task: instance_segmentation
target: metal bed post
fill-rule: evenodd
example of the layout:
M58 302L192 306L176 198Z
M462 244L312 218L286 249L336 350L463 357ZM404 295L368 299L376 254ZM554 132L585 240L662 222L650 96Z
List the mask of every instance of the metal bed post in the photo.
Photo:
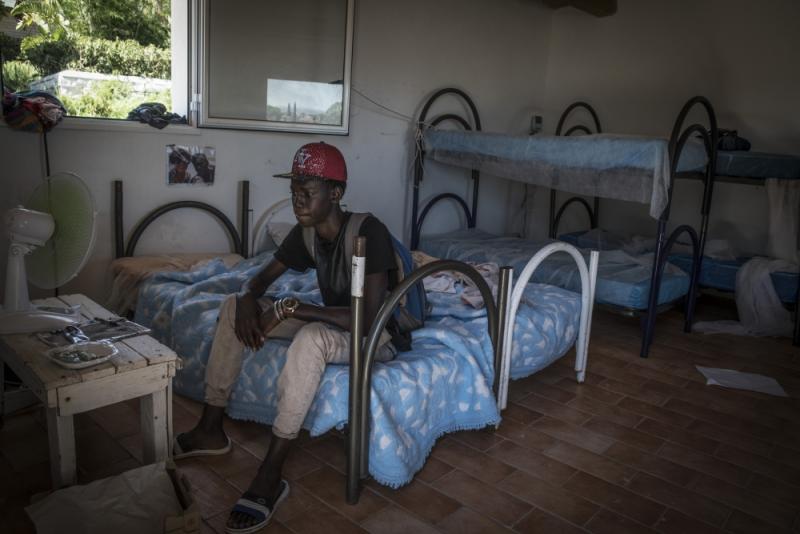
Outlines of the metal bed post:
M394 310L404 295L410 291L422 279L437 272L449 270L459 272L467 276L476 285L486 306L488 327L494 354L498 351L498 314L491 291L482 276L472 267L462 262L454 260L438 260L417 269L410 274L389 294L374 319L370 330L364 342L365 351L361 361L360 383L350 383L351 397L353 387L361 390L356 395L359 413L357 417L358 426L355 437L351 420L349 443L360 443L360 447L350 447L347 451L348 480L347 485L347 502L353 504L359 500L360 487L357 478L364 478L368 477L370 424L371 418L370 408L371 398L371 371L381 334ZM354 343L351 336L351 351Z
M494 360L495 375L494 380L494 389L496 398L500 408L499 397L499 393L501 389L501 381L503 373L502 365L503 361L503 352L505 344L505 336L507 328L508 312L508 304L510 296L511 286L513 273L513 269L509 266L505 266L500 269L497 296L498 321ZM513 333L513 324L511 330Z
M115 246L115 258L121 258L124 254L123 216L123 183L120 179L113 182L114 194L114 224Z
M653 339L661 280L670 250L681 233L687 233L692 241L692 268L689 291L686 298L684 331L690 332L694 313L700 271L704 250L713 186L718 135L715 112L707 98L701 96L697 96L690 99L682 108L674 124L669 143L670 175L667 204L659 218L656 249L654 255L647 311L643 321L643 330L640 356L646 358ZM700 135L704 142L708 158L708 162L704 176L704 190L701 211L701 228L699 236L691 226L683 225L674 230L665 240L666 223L669 218L674 183L681 154L686 143L692 134ZM698 124L693 124L682 130L684 121L689 111L696 104L703 106L708 116L710 131Z
M457 195L450 193L438 195L428 202L421 212L419 208L419 188L424 176L424 163L425 153L421 139L417 139L415 143L414 172L411 239L411 250L418 248L423 221L431 207L437 202L445 198L452 198L458 201L466 215L468 228L476 227L480 172L473 169L470 174L473 181L472 202L471 211L463 199ZM434 102L440 97L449 94L453 94L461 98L468 106L472 115L474 129L479 132L482 128L477 108L471 98L462 90L455 88L445 88L435 92L424 104L417 121L417 129L422 132L426 127L433 127L447 120L458 122L465 130L472 130L473 126L463 118L454 114L446 114L440 115L428 122L426 119L429 111Z
M593 208L583 199L579 197L572 197L565 202L556 213L557 193L556 189L551 188L550 193L550 205L549 214L548 237L556 240L558 232L558 226L560 219L568 205L577 201L584 205L590 217L590 229L598 228L599 222L599 215L600 197L594 196ZM574 109L583 108L589 112L593 120L595 127L595 133L602 133L602 129L600 123L598 115L591 105L582 101L578 101L568 106L561 115L557 124L555 135L561 137L563 127L567 118ZM568 129L562 136L569 136L576 132L581 132L587 135L593 134L588 127L582 124L578 124Z
M250 214L249 201L250 185L249 181L246 180L241 182L241 216L240 220L241 238L241 246L242 250L241 255L246 258L249 256L249 218Z
M793 334L793 346L800 346L800 277L798 280L798 286L796 294L795 309L794 331Z
M361 468L357 455L350 453L358 450L361 445L360 441L364 425L361 416L361 389L357 386L362 382L363 364L362 344L364 317L364 306L363 299L365 264L366 237L357 236L354 240L351 281L351 332L349 378L349 403L348 408L349 430L347 442L347 470L346 495L347 503L353 505L357 503L360 490L360 481L362 477Z

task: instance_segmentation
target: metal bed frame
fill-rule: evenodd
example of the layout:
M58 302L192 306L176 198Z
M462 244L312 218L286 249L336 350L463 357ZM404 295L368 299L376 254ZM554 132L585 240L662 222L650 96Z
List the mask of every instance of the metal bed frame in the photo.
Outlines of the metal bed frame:
M669 252L680 235L687 234L692 244L693 257L689 291L686 298L684 331L691 332L698 286L699 272L707 235L708 219L712 194L718 135L716 117L712 105L705 97L697 96L688 100L681 110L674 124L668 147L671 177L668 193L668 202L658 220L656 245L647 310L643 312L620 307L609 306L627 315L642 315L642 326L643 330L640 356L646 359L654 334L656 314L662 309L657 305L661 281ZM674 180L680 155L691 135L702 137L710 161L701 177L704 183L701 213L702 217L699 234L691 225L681 225L667 237L666 226L669 217ZM417 127L421 130L438 125L446 120L451 120L467 130L480 130L480 119L474 102L464 91L454 88L445 88L435 92L425 103L417 121ZM424 176L425 149L417 144L414 164L411 248L418 248L422 225L427 214L436 203L447 198L455 199L466 215L468 228L474 228L476 223L479 172L471 170L473 182L472 210L458 194L445 193L435 196L420 211L419 206L419 189ZM429 110L436 100L449 93L462 99L471 110L471 121L454 114L444 114L427 121ZM560 210L555 214L555 194L551 191L551 201L549 234L552 238L557 232L558 223L567 206L574 203L583 205L589 214L592 227L596 227L599 204L599 198L594 199L594 210L583 198L573 197L564 202ZM586 108L594 119L596 130L600 131L599 120L592 107L582 101L568 107L560 119L556 130L560 135L568 114L577 108ZM696 106L701 106L708 118L709 128L696 123L683 128L687 114ZM568 129L563 135L569 135L576 132L590 133L589 127L578 125Z
M387 297L374 319L370 330L365 337L363 291L366 242L365 237L355 237L351 296L351 339L364 339L364 343L350 343L350 351L348 421L348 437L346 443L347 466L346 501L350 504L357 504L363 480L369 477L369 451L371 392L371 375L380 337L389 319L403 297L419 282L427 276L443 271L456 271L465 275L476 285L486 306L488 329L494 353L494 378L493 389L497 398L500 388L500 380L507 315L507 307L511 278L511 268L505 267L500 272L497 302L493 300L491 290L481 275L471 265L455 260L439 260L418 268L402 280ZM362 262L354 259L362 257Z
M133 256L139 240L148 226L165 213L182 208L191 208L203 210L217 218L225 228L231 239L233 252L237 253L244 257L248 256L249 217L250 213L249 200L249 181L242 181L240 185L241 215L240 219L241 235L227 216L217 208L209 204L198 201L178 201L165 204L150 211L132 230L126 247L124 237L123 181L116 179L113 183L114 191L114 219L115 253L116 258Z

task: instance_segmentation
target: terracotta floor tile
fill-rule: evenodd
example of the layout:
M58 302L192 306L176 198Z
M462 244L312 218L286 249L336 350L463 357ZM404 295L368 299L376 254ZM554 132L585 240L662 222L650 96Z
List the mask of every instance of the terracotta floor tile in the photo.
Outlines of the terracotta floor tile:
M425 482L430 483L436 480L454 469L452 466L436 458L429 456L425 462L425 464L421 470L414 477Z
M579 411L568 406L545 398L535 394L530 394L516 402L520 405L552 417L561 420L577 425L581 424L590 418L589 414ZM581 400L576 398L573 401Z
M769 457L777 461L800 469L800 450L793 449L779 445L774 448Z
M437 524L437 528L446 533L451 534L493 534L508 533L513 532L496 522L466 507L462 507L447 517Z
M666 509L663 505L640 496L625 489L602 480L586 473L579 472L562 487L568 490L612 511L632 519L644 525L654 525Z
M434 534L438 532L434 527L423 522L399 508L390 506L374 514L362 523L362 527L372 534L408 534L412 533L427 534Z
M538 508L533 508L530 513L526 516L514 526L514 530L523 534L576 534L585 533L586 531L558 517L548 513Z
M753 453L768 457L775 446L767 440L760 439L746 433L734 431L724 426L701 420L695 420L687 426L685 430L725 443L729 444Z
M726 524L726 531L738 534L774 534L789 533L789 529L778 529L772 524L767 523L757 518L742 512L735 510Z
M543 416L543 414L522 406L516 403L509 402L505 410L503 411L502 416L504 421L509 420L515 421L526 425Z
M754 454L728 444L722 444L715 454L717 457L750 470L800 487L800 469L764 457L760 455Z
M655 530L664 534L720 534L724 531L711 526L707 523L691 518L669 507L654 526Z
M519 520L531 509L530 505L507 493L498 490L491 486L456 469L432 484L434 488L476 511L506 526L511 526Z
M492 484L501 480L513 472L513 468L485 454L453 440L445 439L439 441L432 451L434 457L467 473L472 475L485 482Z
M642 385L636 385L610 378L600 383L598 387L623 396L629 397L638 401L650 404L657 406L663 404L670 397L649 389Z
M773 525L787 530L791 528L797 513L797 509L791 508L749 491L706 475L700 475L691 485L692 490L738 510L744 512Z
M113 438L117 439L140 432L140 416L128 404L122 402L111 405L88 412L89 416ZM173 414L177 413L174 409Z
M275 518L281 522L284 523L294 518L302 515L315 513L315 510L324 505L321 501L305 489L299 484L290 482L290 490L289 495L281 504L275 512Z
M507 464L536 476L545 481L555 485L561 485L576 473L576 469L535 451L524 448L510 441L504 441L486 452L487 454Z
M681 428L685 428L693 422L693 418L682 414L629 397L627 397L618 403L619 407L639 415L644 416L659 422Z
M625 534L648 533L654 534L655 531L645 526L617 514L606 509L600 509L591 519L586 525L586 529L593 533L602 534Z
M323 505L315 508L314 512L299 515L289 520L284 523L291 531L297 534L350 534L365 533L367 531L347 518L343 515L333 510L327 506Z
M715 410L679 399L672 399L666 403L664 407L683 414L694 417L724 428L730 432L743 433L756 436L768 437L774 435L774 430L770 428L749 420L727 413Z
M599 416L624 426L635 427L642 419L641 415L630 411L618 405L612 405L600 402L583 397L579 397L570 402L569 406L582 411L581 413L587 413L595 416Z
M746 486L752 476L751 471L737 465L674 443L666 442L663 447L659 450L658 455L671 461L697 471L702 472L742 487Z
M381 495L430 523L437 523L461 507L461 503L431 486L419 480L414 480L407 485L397 489L392 489L370 481L369 486Z
M567 391L577 397L583 397L605 403L610 404L615 404L625 396L612 391L606 388L602 387L602 382L599 386L595 386L584 383L581 384L577 383L574 377L562 379L554 385L558 388Z
M686 486L695 478L697 472L679 465L660 457L645 452L639 449L633 448L619 442L617 442L605 452L605 455L623 464L642 471L671 482L680 486Z
M546 434L544 434L528 426L509 420L504 420L498 429L498 434L511 441L519 445L528 449L540 451L544 450L554 445L558 440Z
M635 428L638 430L706 453L711 454L718 448L719 442L703 436L689 432L680 428L669 425L650 419L645 419Z
M572 399L576 398L576 394L567 390L542 382L537 379L534 383L530 391L542 397L561 404L566 404ZM564 380L569 380L565 378Z
M300 478L296 483L343 515L355 522L359 523L375 512L384 508L389 505L388 501L367 487L362 489L358 503L354 505L346 504L344 489L346 485L346 477L329 466L325 466L320 469Z
M223 478L227 478L244 471L249 473L251 479L262 462L249 452L234 444L231 451L224 455L201 457L196 458L201 462L209 467L210 469Z
M505 439L495 433L494 428L488 429L461 431L449 435L449 437L483 452L504 440Z
M242 493L228 483L195 458L181 460L176 461L179 472L187 477L190 484L193 498L198 504L202 517L208 518L224 512L229 512Z
M498 487L524 501L577 525L583 525L596 513L599 507L587 500L573 493L547 483L523 472L517 471L500 483Z
M622 486L626 485L636 473L635 469L573 445L564 442L560 442L546 450L544 454L576 469L584 471L609 482Z
M580 427L549 417L543 417L530 425L530 427L541 432L566 442L568 442L596 453L601 454L613 443L612 439L604 435L593 432L584 426Z
M343 440L334 435L326 435L315 439L301 447L306 451L325 463L333 467L341 473L346 473L346 458Z
M800 489L797 485L788 484L760 474L755 473L748 486L751 491L775 501L800 509Z
M660 448L664 442L662 439L653 436L618 424L600 417L594 417L582 426L598 434L603 435L614 440L622 442L628 445L636 447L649 452L654 452Z
M724 505L678 486L673 485L655 477L639 472L626 488L633 492L661 503L677 510L690 517L707 523L713 526L721 527L730 514L731 509Z

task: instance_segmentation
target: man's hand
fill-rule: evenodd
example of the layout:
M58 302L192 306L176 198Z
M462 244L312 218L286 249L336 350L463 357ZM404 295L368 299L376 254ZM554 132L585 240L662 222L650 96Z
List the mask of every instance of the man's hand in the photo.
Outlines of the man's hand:
M235 333L237 338L249 349L256 350L262 346L264 342L264 338L263 331L261 327L261 320L262 312L257 300L250 292L237 295L235 326Z
M262 344L269 337L269 333L282 321L275 315L274 307L271 306L263 312L260 318L260 331L262 339Z

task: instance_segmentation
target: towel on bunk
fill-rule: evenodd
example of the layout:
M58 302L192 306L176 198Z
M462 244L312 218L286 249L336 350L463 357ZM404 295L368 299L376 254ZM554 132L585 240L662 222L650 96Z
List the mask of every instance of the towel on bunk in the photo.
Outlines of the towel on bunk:
M414 332L414 349L387 363L376 363L372 383L372 428L370 446L370 472L381 483L394 487L407 483L422 466L437 437L446 432L483 427L500 421L491 387L493 379L493 353L484 313L465 320L447 316L431 318L425 327ZM174 378L175 392L202 400L205 367L214 333L218 308L226 295L239 290L243 282L260 269L266 257L243 261L230 271L220 262L213 262L195 271L158 274L144 283L135 319L152 327L154 336L174 349L184 359L184 367ZM270 424L276 415L276 383L286 357L287 341L271 340L258 352L246 351L241 376L231 396L228 412L232 417ZM349 370L347 366L328 365L304 425L313 435L319 435L334 427L342 428L347 420ZM279 297L292 294L306 301L322 303L314 271L303 274L287 273L274 284L268 295Z
M494 175L573 193L649 204L651 217L659 218L669 199L670 167L667 139L605 134L579 136L518 136L472 131L440 130L430 128L424 131L424 140L427 153L435 161L482 171ZM691 141L686 143L677 167L677 172L695 172L705 168L707 157L703 143Z

